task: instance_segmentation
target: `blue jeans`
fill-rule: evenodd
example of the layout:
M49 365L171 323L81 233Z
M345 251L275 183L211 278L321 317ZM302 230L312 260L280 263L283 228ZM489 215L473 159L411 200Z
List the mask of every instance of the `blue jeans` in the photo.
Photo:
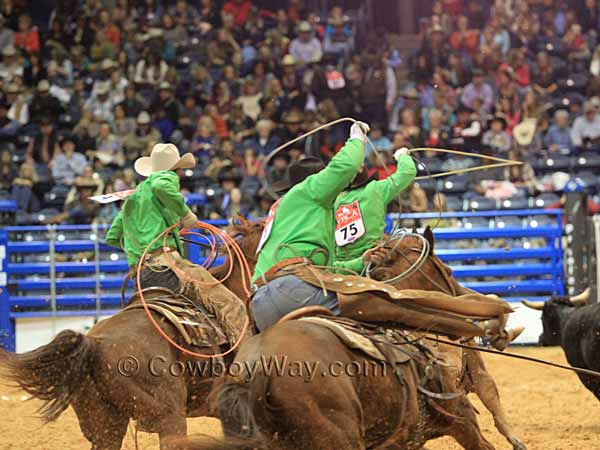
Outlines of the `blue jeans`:
M336 292L330 292L324 293L322 288L316 287L304 281L293 275L287 275L271 281L257 290L250 304L250 308L257 328L261 332L274 324L285 315L293 311L306 306L324 306L336 315L341 314Z

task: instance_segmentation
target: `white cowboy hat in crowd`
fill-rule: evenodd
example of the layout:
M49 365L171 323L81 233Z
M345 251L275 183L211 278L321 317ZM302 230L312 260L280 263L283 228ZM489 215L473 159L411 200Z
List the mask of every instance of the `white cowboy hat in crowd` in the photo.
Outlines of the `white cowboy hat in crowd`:
M531 144L535 135L536 129L536 118L527 118L513 128L513 135L518 144L522 146L527 146Z
M187 153L180 157L178 149L175 145L170 143L164 144L159 143L154 146L149 157L142 157L137 159L134 164L135 171L140 175L146 177L153 173L166 170L185 169L190 169L196 166L196 162L194 157L191 153Z

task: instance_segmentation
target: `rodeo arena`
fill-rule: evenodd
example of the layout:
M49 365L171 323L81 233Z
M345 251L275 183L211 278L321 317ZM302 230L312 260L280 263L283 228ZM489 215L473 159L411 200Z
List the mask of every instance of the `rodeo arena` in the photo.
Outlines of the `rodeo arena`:
M600 0L0 0L0 450L221 450L225 449L322 450L600 450L600 264Z

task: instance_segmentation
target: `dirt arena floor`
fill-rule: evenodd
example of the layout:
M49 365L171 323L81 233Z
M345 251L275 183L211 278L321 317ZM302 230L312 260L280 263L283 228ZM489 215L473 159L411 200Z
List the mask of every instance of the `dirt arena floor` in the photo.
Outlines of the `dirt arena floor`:
M498 356L484 355L489 369L498 383L503 403L515 428L530 450L600 450L600 404L591 393L584 388L574 374L549 367L545 367L522 361L505 359ZM0 391L0 450L82 450L91 448L80 432L74 412L70 409L54 423L44 426L34 415L39 403L35 401L25 401L23 393L1 386ZM480 422L484 435L500 450L508 450L512 448L495 429L491 417L475 398L474 403L481 413ZM565 364L563 352L558 348L515 348L511 351ZM220 434L220 425L217 420L205 418L189 419L190 433L198 432L213 434ZM449 437L427 443L428 450L459 450L459 446ZM146 450L159 449L157 436L139 432L139 449ZM123 448L129 450L134 450L133 430L131 426Z

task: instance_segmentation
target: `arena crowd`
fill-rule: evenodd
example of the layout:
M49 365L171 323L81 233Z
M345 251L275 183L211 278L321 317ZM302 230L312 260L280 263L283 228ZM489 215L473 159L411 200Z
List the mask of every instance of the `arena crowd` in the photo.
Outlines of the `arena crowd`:
M348 124L336 125L288 148L264 168L261 161L279 145L325 123L345 116L363 120L372 125L366 163L381 179L394 170L392 151L404 146L455 149L525 161L525 165L488 170L441 183L414 183L391 208L395 211L420 212L434 208L463 209L475 198L478 205L497 205L507 198L560 206L560 194L570 179L595 194L598 181L592 167L600 165L600 5L598 1L512 0L435 0L430 16L420 19L419 45L407 52L398 36L360 26L361 14L334 5L325 15L307 7L302 0L264 2L245 0L116 0L58 1L48 24L34 24L30 15L34 2L7 0L0 2L0 197L14 199L18 205L17 223L109 223L118 211L119 204L100 206L87 198L91 195L135 188L137 181L131 163L161 141L175 142L181 153L193 152L200 164L181 178L184 191L197 194L199 217L215 219L243 215L264 216L272 202L263 186L282 178L289 163L306 155L330 159L346 140ZM429 151L417 154L430 173L482 164L476 159L444 155Z

